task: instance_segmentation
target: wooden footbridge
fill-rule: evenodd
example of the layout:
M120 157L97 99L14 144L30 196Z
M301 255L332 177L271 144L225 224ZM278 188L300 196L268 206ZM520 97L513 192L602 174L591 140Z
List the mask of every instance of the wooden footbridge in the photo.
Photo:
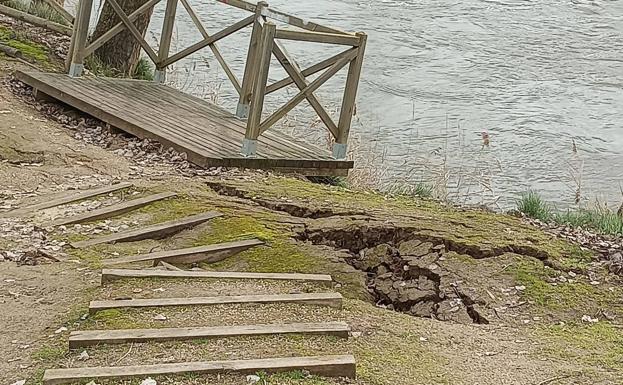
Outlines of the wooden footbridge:
M201 166L217 166L272 169L297 172L309 175L345 175L354 163L346 160L348 140L366 44L366 34L350 33L304 20L273 9L263 2L254 4L241 0L216 0L226 5L250 12L249 16L213 34L209 34L188 0L179 0L203 37L200 41L175 53L170 52L173 29L177 14L178 0L151 0L132 13L126 14L116 0L107 0L121 21L96 40L90 42L88 32L94 0L80 0L74 24L71 45L69 75L19 72L18 78L35 88L38 94L59 100L135 136L155 139L188 155L190 161ZM207 102L163 85L167 67L204 48L209 47L240 97L235 114ZM155 82L121 79L82 77L85 58L125 29L130 32L156 67ZM299 141L270 128L306 99L333 138L332 151ZM325 44L346 47L342 52L302 70L282 45L283 40ZM252 28L242 81L238 78L221 53L217 42L247 27ZM346 66L348 73L338 121L334 121L314 92ZM158 51L154 50L132 23L142 14L149 11L161 1L167 3ZM295 96L271 113L265 111L265 96L294 85L298 90ZM287 73L287 77L270 84L268 76L273 56Z

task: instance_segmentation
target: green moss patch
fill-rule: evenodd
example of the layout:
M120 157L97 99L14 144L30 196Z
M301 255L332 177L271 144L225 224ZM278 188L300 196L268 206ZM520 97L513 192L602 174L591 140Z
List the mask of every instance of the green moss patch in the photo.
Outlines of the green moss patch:
M3 26L0 26L0 43L4 44L16 49L20 50L26 59L33 60L39 63L48 63L50 62L48 49L44 46L28 39L24 34L20 34L13 30Z

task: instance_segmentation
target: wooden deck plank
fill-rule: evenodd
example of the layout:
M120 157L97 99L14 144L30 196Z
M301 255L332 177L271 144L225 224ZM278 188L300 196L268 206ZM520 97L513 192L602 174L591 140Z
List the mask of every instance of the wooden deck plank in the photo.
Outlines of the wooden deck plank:
M252 304L281 303L295 303L308 304L341 308L342 304L342 296L338 293L306 293L302 294L253 295L207 297L169 298L141 299L117 300L104 300L90 301L89 310L91 314L107 309L126 308L160 307L179 306L204 306L226 304L241 304L245 303Z
M144 197L101 208L82 214L64 218L60 218L51 222L43 227L82 223L92 221L109 218L126 213L164 199L175 197L178 194L170 192L165 192Z
M100 344L119 344L132 343L174 341L213 338L223 338L241 336L258 336L282 334L297 334L330 335L347 339L351 328L344 322L327 322L324 323L263 324L257 325L202 327L165 328L153 329L96 330L71 332L69 339L69 348L73 349Z
M243 375L264 372L268 374L298 370L304 370L314 375L329 377L341 377L354 378L356 369L355 358L351 355L334 355L330 356L291 357L283 358L269 358L248 360L172 363L137 366L103 367L93 367L62 369L49 369L44 372L43 385L56 385L89 380L100 380L120 378L126 378L193 373L198 374L225 374L234 373Z
M165 261L171 263L192 263L201 261L213 263L222 260L231 254L225 252L237 253L252 247L263 245L263 241L255 239L246 240L207 245L189 248L162 251L151 253L104 260L102 264L106 266L149 261L155 261L155 264L160 261Z
M141 100L134 102L137 104L136 108L125 110L125 119L132 119L138 125L142 126L146 125L159 126L158 131L164 134L177 137L177 140L188 142L184 145L191 146L195 146L199 143L206 141L206 137L200 137L199 134L209 132L209 142L221 151L214 152L222 156L221 150L227 150L230 154L240 150L236 145L236 138L222 135L224 133L229 133L230 131L217 130L211 121L204 122L203 128L209 129L204 131L198 126L199 122L189 120L187 115L165 113L161 113L157 115L151 114L148 115L141 112L149 109L149 104L156 104L162 107L167 99L149 98L149 93L144 91L140 91ZM107 97L99 103L114 109L117 109L127 103L127 99L120 94L121 90L116 93L114 88L110 88L102 84L96 86L86 83L80 87L87 90L91 89L98 92L107 91ZM166 129L170 126L174 127L181 124L188 128L194 128L194 131L188 130L184 131L182 135L179 131ZM164 112L169 110L163 107ZM76 90L76 92L80 92L84 90ZM165 126L161 123L167 123ZM177 108L184 108L180 106Z
M291 281L314 282L326 284L331 284L333 281L331 275L315 274L283 273L261 273L239 272L193 271L187 271L183 270L179 271L163 270L165 271L151 270L110 269L102 269L102 283L118 279L139 278L161 278L200 279L233 279L237 280L244 279L271 280L286 280Z
M70 78L62 74L18 72L16 77L44 93L138 137L158 140L165 146L187 153L189 161L204 167L218 166L271 169L313 175L323 174L334 175L344 175L353 165L352 161L334 160L328 150L301 142L281 133L269 132L259 138L259 156L255 158L242 157L240 150L245 130L245 123L219 107L169 87L142 81L123 79L93 78ZM138 93L143 98L135 98Z
M241 121L223 110L219 110L214 106L206 103L198 98L195 102L192 97L166 86L161 86L157 87L151 84L147 85L141 82L128 83L135 89L131 94L152 95L157 99L150 101L162 104L163 100L187 112L182 117L191 114L200 118L207 116L219 118L219 125L225 125L231 130L219 130L217 129L209 130L211 135L223 133L236 133L232 140L238 145L244 135L245 128ZM305 155L314 159L325 151L318 149L309 149L304 146L300 146L296 149L290 149L289 142L280 148L289 150L289 156L301 156L301 151L306 151ZM259 137L258 142L274 151L274 140L268 140L267 137ZM136 101L142 105L137 110L141 111L146 108L149 109L149 100ZM116 92L124 92L114 87L108 89L110 95ZM184 98L185 103L181 104L176 104L176 99ZM240 150L236 146L230 154L237 154ZM213 125L212 120L202 121L204 128L206 123ZM329 160L333 160L328 154L323 157ZM195 133L206 132L200 128ZM98 84L98 88L102 85ZM169 99L165 98L169 95Z
M128 242L152 238L159 239L171 235L184 229L189 228L214 218L222 216L222 214L215 212L209 212L191 216L184 218L161 223L146 227L108 235L100 237L72 243L72 247L77 248L83 248L103 243L120 242Z
M21 215L32 212L45 209L63 205L109 193L132 187L133 183L120 183L112 185L93 189L74 192L72 194L58 198L49 200L36 204L14 210L5 214L7 215Z
M194 129L191 134L200 140L213 141L216 136L225 141L225 146L229 151L229 158L233 154L237 154L240 150L238 144L244 135L245 127L240 124L240 120L232 116L228 117L220 116L220 112L215 112L206 103L201 103L192 104L187 102L182 105L176 105L177 108L187 113L177 116L183 120L185 127ZM323 150L309 148L304 145L295 144L293 140L282 143L279 135L273 138L269 135L265 135L258 138L260 146L258 157L267 157L262 153L267 147L271 154L286 157L295 157L300 158L303 154L305 158L316 159ZM159 88L150 85L135 88L133 93L143 95L142 99L136 102L141 104L136 110L141 111L149 108L150 103L162 104L163 100L172 104L176 101L165 98L170 91L177 92L169 87L163 86ZM205 116L218 116L220 125L229 128L229 130L218 129L210 119L206 119ZM114 95L114 88L108 88L98 85L97 88L110 91L108 95ZM158 118L166 120L172 114L166 114ZM326 155L322 158L333 161L330 156ZM176 135L177 131L168 134ZM132 83L134 87L139 83ZM195 119L188 120L189 116ZM179 124L183 121L180 121L173 124ZM226 134L235 134L233 137ZM206 126L211 128L206 130ZM148 119L145 115L143 118Z

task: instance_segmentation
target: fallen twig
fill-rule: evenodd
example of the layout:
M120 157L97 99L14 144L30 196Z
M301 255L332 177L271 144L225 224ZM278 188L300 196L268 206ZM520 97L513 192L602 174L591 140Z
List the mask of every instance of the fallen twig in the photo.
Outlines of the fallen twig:
M571 377L571 375L569 374L567 375L559 376L550 378L540 382L537 384L535 385L546 385L551 383L555 381Z

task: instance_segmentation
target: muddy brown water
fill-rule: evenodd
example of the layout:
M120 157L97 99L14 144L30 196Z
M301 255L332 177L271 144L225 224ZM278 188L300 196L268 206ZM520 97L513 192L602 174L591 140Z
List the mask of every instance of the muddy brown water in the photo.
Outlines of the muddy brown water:
M412 1L332 0L271 0L270 6L298 16L353 31L360 30L368 33L369 41L353 138L361 154L359 165L373 165L381 169L383 184L425 182L448 186L449 197L461 203L485 203L502 208L513 207L518 194L532 188L559 206L572 205L579 185L582 198L599 198L618 205L622 197L619 185L623 177L623 0L559 0L537 1L515 0ZM183 90L218 102L229 109L235 109L236 99L233 89L208 49L174 66L169 80ZM210 0L190 0L211 33L242 18L246 13ZM323 141L326 135L319 124L309 130L309 108L294 110L296 114L280 128L308 139ZM248 31L226 39L220 44L225 56L238 73L242 72L248 37ZM302 66L312 64L337 50L313 43L285 44ZM202 39L184 10L176 25L173 51L177 51ZM325 85L317 93L330 110L338 109L343 76ZM160 33L164 3L156 9L149 37L153 38ZM272 109L292 96L294 89L268 98ZM270 71L272 81L281 78L284 71ZM490 147L483 147L482 132L489 134Z

